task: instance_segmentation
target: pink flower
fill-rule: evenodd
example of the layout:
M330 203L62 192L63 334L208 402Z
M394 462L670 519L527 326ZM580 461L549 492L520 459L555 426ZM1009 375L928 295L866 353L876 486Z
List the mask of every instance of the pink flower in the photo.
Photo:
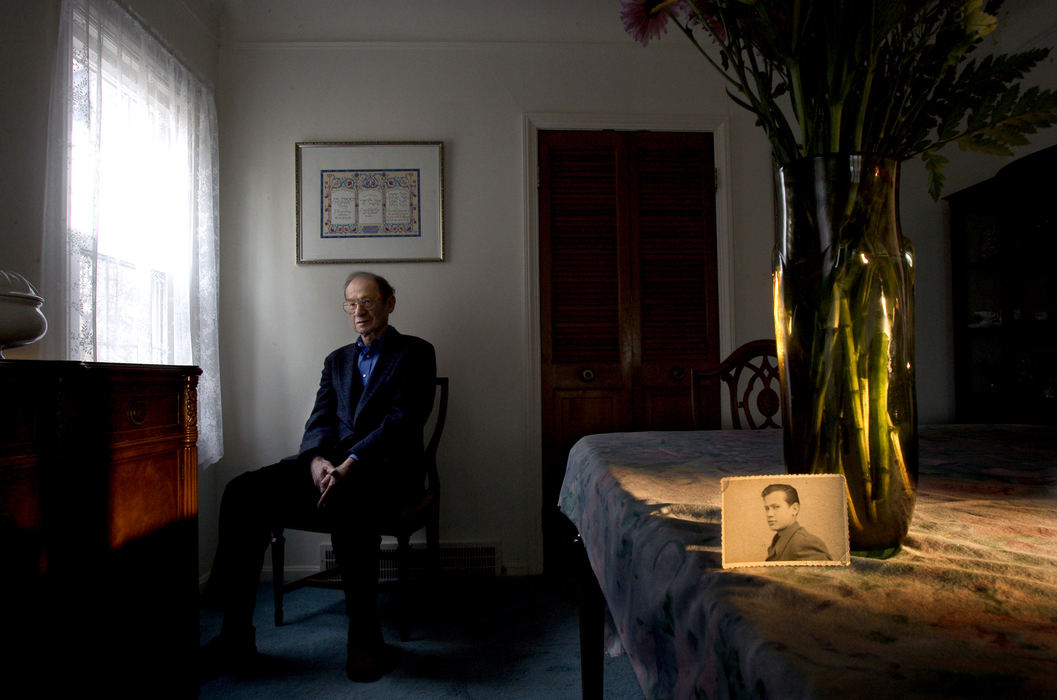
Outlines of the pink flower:
M704 16L704 20L707 25L707 29L715 38L719 43L726 43L727 39L725 26L719 16L713 12L713 13Z
M716 9L713 2L706 0L691 0L690 7L690 24L701 26L712 35L715 41L725 44L727 39L725 26Z
M666 31L669 16L668 12L682 8L686 0L622 0L621 18L627 33L645 46L653 39L659 39Z

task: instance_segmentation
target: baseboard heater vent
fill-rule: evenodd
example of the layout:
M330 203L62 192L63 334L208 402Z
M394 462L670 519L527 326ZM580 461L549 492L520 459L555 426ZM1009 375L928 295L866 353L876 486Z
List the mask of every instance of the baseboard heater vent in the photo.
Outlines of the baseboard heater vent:
M453 577L468 577L495 576L501 572L500 546L496 543L458 543L442 542L439 548L441 575ZM380 548L379 565L379 579L384 581L398 579L398 568L397 545L393 543L382 543ZM414 575L420 573L426 565L426 547L424 543L412 543L409 563L410 573ZM336 565L332 543L320 544L320 564L321 570L333 569ZM334 573L333 578L337 579L338 575Z

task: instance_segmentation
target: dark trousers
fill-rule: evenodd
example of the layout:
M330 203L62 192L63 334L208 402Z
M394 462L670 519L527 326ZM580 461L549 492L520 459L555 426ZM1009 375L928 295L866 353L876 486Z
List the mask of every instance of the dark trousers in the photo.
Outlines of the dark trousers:
M375 643L381 639L377 610L378 560L378 516L387 500L383 495L392 492L362 474L352 474L334 487L324 508L317 508L320 492L313 483L308 465L294 460L285 460L276 464L242 474L231 481L224 490L219 513L218 547L207 588L207 597L224 612L223 634L244 635L251 632L256 593L265 553L275 526L330 531L345 594L347 613L350 619L349 640L355 643Z

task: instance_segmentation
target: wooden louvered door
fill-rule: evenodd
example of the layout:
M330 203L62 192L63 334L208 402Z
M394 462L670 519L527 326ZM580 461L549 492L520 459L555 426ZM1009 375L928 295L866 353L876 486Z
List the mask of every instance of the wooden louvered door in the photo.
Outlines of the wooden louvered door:
M550 570L565 566L565 542L570 539L568 524L555 508L570 448L584 434L632 430L687 429L691 428L690 369L718 359L718 321L712 136L707 133L542 131L538 134L540 175L539 183L544 525L545 566Z
M632 138L629 216L633 254L632 276L639 315L636 339L639 398L637 402L636 430L691 429L690 370L719 359L715 211L715 171L711 134L647 133Z

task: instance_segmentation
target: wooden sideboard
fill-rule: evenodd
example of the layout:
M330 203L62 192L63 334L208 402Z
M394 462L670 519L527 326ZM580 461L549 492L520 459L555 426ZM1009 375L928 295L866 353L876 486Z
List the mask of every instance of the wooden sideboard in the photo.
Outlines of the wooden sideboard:
M16 360L1 360L0 365L0 522L4 563L2 602L4 608L7 679L22 677L34 689L100 691L111 697L194 697L197 693L195 658L198 644L197 585L197 383L201 370L195 367Z
M995 177L948 196L954 324L955 410L958 422L1057 424L1057 277L1053 273L1053 262L1057 253L1057 210L1053 198L1054 169L1057 165L1057 145L1022 157L1002 167Z

